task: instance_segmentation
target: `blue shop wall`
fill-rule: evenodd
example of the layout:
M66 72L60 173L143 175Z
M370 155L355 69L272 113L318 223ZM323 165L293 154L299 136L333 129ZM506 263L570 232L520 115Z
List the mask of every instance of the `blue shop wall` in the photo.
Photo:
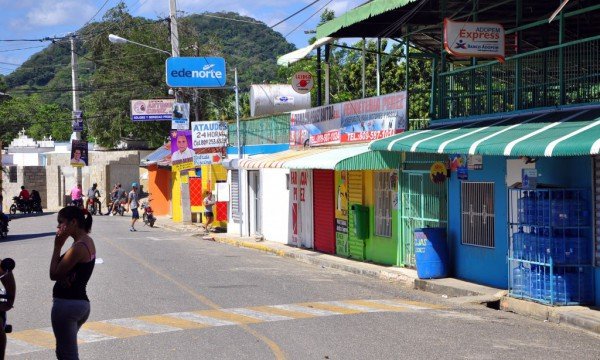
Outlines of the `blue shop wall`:
M455 277L473 282L504 289L508 288L508 271L507 258L509 242L508 227L508 188L506 183L507 167L507 158L496 156L483 156L483 170L470 170L468 174L468 181L477 182L494 182L495 244L494 248L487 248L461 244L460 191L460 183L455 172L452 173L449 185L449 223L448 234ZM591 161L589 157L579 157L575 158L537 158L536 167L538 171L538 183L566 187L574 187L591 189ZM597 304L600 296L596 291ZM596 289L600 288L597 279Z

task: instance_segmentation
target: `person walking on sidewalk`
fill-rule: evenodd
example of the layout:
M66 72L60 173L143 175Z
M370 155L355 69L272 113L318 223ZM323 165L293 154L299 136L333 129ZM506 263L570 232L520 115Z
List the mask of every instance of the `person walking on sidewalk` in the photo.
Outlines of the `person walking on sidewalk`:
M205 208L204 214L206 218L207 221L205 227L207 231L211 230L211 224L213 223L214 219L214 215L213 208L215 204L216 203L211 191L207 190L204 195L203 204Z
M94 242L89 235L92 227L92 217L86 210L73 206L67 206L59 211L57 219L58 223L49 272L50 279L56 282L53 289L53 304L51 314L52 327L56 340L56 355L58 359L79 359L78 354L77 334L82 325L87 321L90 313L90 303L86 291L87 284L93 272L96 258L96 250ZM73 244L61 255L62 248L69 237L73 238Z
M128 195L128 211L131 210L132 216L130 231L137 231L135 228L135 223L139 218L138 206L139 206L138 200L138 196L137 192L138 184L135 182L131 185L132 189Z

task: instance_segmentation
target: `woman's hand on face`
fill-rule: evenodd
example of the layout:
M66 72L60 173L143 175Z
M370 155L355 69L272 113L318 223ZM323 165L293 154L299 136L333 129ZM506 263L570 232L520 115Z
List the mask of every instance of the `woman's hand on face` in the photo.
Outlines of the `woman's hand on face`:
M62 248L62 247L68 238L68 234L66 231L66 225L62 223L58 226L55 239L55 247L57 247Z

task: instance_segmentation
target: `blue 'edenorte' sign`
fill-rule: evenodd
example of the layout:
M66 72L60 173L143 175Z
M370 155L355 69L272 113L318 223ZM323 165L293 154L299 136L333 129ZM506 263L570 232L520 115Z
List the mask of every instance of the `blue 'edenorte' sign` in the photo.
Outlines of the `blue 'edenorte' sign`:
M166 82L169 87L187 87L210 88L215 88L224 87L226 82L226 70L225 59L218 57L171 57L166 60Z

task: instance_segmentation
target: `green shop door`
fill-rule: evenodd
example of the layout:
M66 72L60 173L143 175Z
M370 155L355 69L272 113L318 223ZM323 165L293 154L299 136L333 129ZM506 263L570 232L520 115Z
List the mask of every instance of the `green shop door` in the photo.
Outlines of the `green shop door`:
M401 205L400 218L400 229L399 254L398 258L403 266L415 267L415 257L413 235L414 229L424 227L447 227L447 183L435 184L429 179L429 171L417 170L403 170L401 175L400 192L400 201Z
M363 171L348 171L348 196L349 200L348 235L348 251L351 258L358 260L365 260L365 239L362 233L365 229L356 226L361 223L360 219L356 217L364 214L362 205L363 205Z

